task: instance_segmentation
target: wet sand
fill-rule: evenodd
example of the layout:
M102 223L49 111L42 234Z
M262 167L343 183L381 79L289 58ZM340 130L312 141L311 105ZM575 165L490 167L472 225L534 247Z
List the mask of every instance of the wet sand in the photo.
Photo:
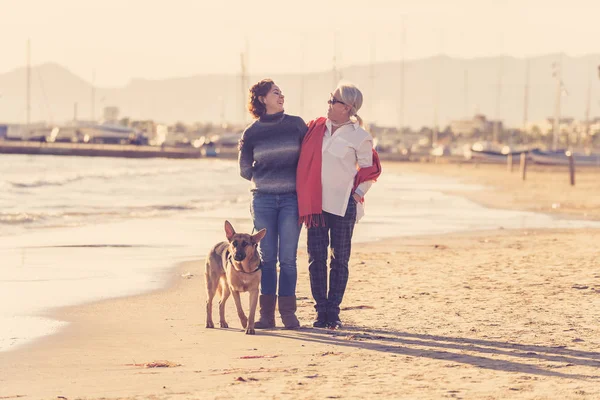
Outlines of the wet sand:
M506 165L496 164L460 164L390 163L387 168L396 172L408 172L432 174L461 180L465 183L474 183L484 185L491 190L459 194L469 198L481 204L494 208L516 209L560 215L568 215L581 219L600 220L600 168L590 167L576 167L575 186L571 186L570 181L569 169L565 166L551 166L529 165L526 171L526 179L522 180L518 165L514 166L513 173L509 172Z
M594 399L600 397L600 343L599 329L600 279L598 252L599 229L570 230L504 230L385 240L354 245L349 284L341 315L346 328L336 331L309 328L313 315L304 248L299 253L298 314L304 327L295 331L277 330L261 331L254 337L243 334L231 300L226 311L231 329L204 329L203 260L182 264L172 271L169 288L147 294L57 310L51 314L72 323L62 333L42 339L27 347L0 355L0 398L109 399L278 398L318 399L325 398L373 398L554 399L559 398ZM509 180L501 170L485 166L474 168L408 164L385 164L384 169L460 176L466 181L490 186L486 194L466 193L482 203L498 207L535 210L548 199L564 195L564 186L544 183L556 172L533 174L526 186ZM598 214L594 201L600 197L591 175L589 185L570 192L572 216L593 216ZM162 360L182 365L169 368L144 368L145 363Z

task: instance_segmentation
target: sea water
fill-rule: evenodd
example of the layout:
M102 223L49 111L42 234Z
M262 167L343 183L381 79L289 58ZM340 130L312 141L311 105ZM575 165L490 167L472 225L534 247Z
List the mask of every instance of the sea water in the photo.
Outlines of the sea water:
M167 283L166 273L178 262L203 258L212 244L224 240L223 221L228 218L239 231L251 231L249 183L239 176L236 161L212 159L188 160L99 158L44 156L0 155L0 326L0 351L11 350L42 336L58 331L66 323L43 316L46 311L59 307L136 294L163 287ZM460 196L444 194L486 189L437 176L385 172L367 195L366 215L355 228L354 241L361 242L391 237L436 234L485 229L599 227L597 222L561 219L538 213L492 209L481 206ZM305 248L306 238L304 229L298 246Z

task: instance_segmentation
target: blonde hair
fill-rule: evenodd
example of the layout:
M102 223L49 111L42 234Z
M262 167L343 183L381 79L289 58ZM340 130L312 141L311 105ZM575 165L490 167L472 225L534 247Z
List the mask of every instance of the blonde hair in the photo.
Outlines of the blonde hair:
M340 82L335 90L339 92L342 101L347 105L351 107L350 112L350 117L355 117L358 122L360 126L363 126L363 122L362 118L358 115L358 111L361 107L363 102L363 97L362 93L354 84L347 82Z

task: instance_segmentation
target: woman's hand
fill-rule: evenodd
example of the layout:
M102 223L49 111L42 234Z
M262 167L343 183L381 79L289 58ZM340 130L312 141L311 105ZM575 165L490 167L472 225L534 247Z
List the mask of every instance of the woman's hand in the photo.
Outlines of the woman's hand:
M352 193L354 194L352 196L356 203L357 201L357 203L361 202L362 198L361 196L356 193Z

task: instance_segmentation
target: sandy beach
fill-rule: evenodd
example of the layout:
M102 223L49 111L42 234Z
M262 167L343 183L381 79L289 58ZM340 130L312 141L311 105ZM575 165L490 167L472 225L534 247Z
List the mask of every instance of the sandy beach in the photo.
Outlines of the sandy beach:
M595 399L600 398L600 278L598 248L600 229L546 230L502 230L390 239L354 245L348 288L341 308L345 329L334 331L311 328L314 311L309 287L306 254L303 242L299 251L298 314L304 328L292 331L278 329L258 332L256 336L244 335L230 300L227 311L229 329L204 329L203 259L181 264L172 270L168 287L151 293L56 310L50 315L71 324L58 334L44 338L17 350L0 354L0 399L225 399L236 398L351 399L377 398L434 399ZM485 190L460 194L488 207L546 212L578 219L600 219L599 170L581 170L576 187L569 187L567 170L531 168L525 182L502 166L449 165L386 163L383 170L447 176L486 186ZM168 368L147 368L154 361L169 362Z
M484 191L472 192L468 194L469 198L488 207L521 210L573 216L579 219L600 220L600 202L599 189L600 169L592 167L577 167L575 177L576 185L571 187L568 166L554 166L528 165L526 171L526 179L522 180L518 164L514 165L513 173L509 172L506 165L494 164L469 164L397 163L391 165L391 169L395 171L422 173L461 179L466 183L474 183L487 186L491 191Z

